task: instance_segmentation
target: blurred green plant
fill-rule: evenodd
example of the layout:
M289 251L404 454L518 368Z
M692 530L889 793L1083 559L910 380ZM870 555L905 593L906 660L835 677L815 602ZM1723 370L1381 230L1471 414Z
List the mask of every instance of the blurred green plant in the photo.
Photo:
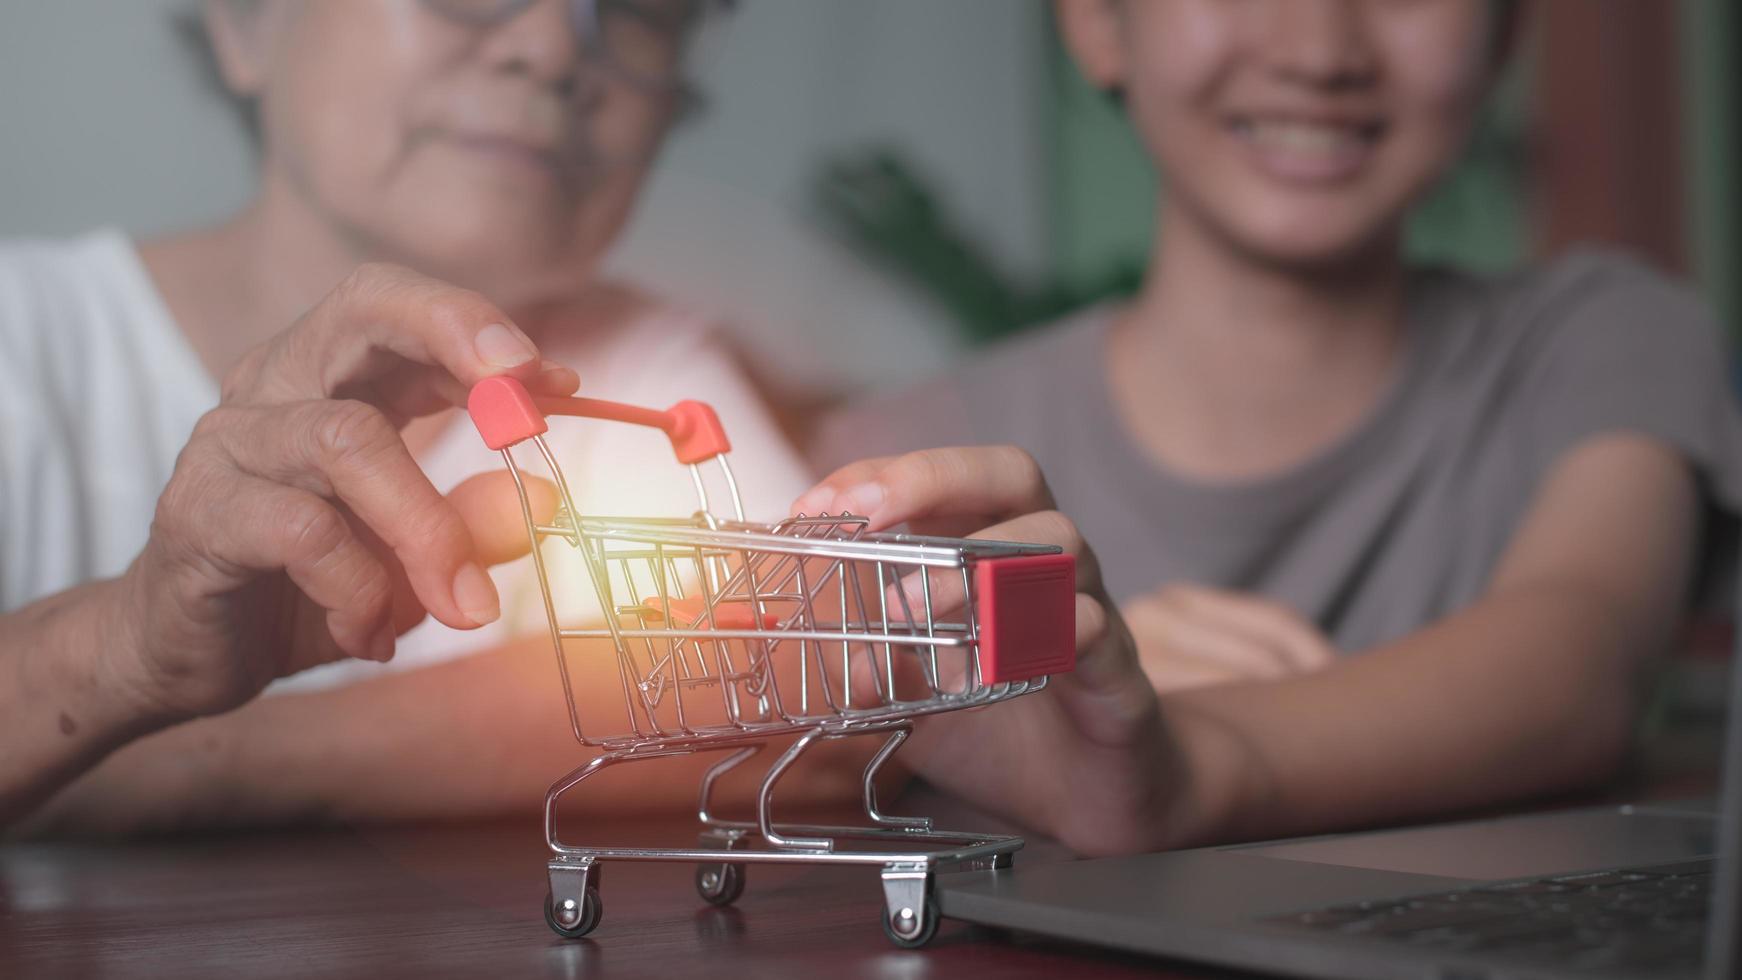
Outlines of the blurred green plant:
M1484 273L1497 273L1514 268L1528 259L1531 208L1527 185L1530 116L1528 59L1522 56L1514 60L1484 109L1457 165L1411 213L1406 231L1406 249L1412 261L1448 265Z
M1138 259L1112 265L1099 274L1074 282L1055 276L1040 282L1027 282L1004 269L941 200L915 166L893 148L875 147L838 157L824 165L813 179L812 198L821 218L861 256L920 289L949 312L965 338L974 343L989 342L1110 297L1131 294L1140 283L1142 268Z

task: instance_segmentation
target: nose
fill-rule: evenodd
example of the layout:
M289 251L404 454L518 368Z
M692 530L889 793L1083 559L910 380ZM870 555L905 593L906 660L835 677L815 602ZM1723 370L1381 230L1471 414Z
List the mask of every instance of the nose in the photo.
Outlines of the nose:
M537 0L507 22L490 31L483 52L485 59L499 70L522 73L541 83L568 94L575 89L580 52L569 10L572 0Z
M1368 0L1270 0L1265 9L1261 43L1266 62L1276 74L1289 80L1324 88L1352 88L1371 82L1378 69L1366 22Z

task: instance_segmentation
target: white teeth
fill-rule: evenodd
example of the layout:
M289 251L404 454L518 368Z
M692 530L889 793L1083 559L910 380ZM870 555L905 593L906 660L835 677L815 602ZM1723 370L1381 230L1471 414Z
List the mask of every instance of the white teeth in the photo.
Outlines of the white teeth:
M1284 120L1254 120L1241 122L1236 128L1259 145L1287 152L1315 154L1331 154L1345 152L1368 142L1357 127Z

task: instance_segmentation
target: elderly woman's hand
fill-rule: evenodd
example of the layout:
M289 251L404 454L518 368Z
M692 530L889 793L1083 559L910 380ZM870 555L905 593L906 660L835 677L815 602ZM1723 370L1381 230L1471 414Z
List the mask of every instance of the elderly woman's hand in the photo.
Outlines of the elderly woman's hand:
M1056 545L1077 559L1076 635L1077 665L1072 673L1054 677L1043 692L980 711L946 713L923 720L903 757L933 782L1013 816L1084 853L1128 852L1159 847L1183 797L1174 794L1181 765L1128 629L1103 587L1095 557L1071 521L1057 510L1038 464L1014 446L930 450L850 464L827 477L794 505L795 513L850 512L867 516L874 530L905 523L917 533L980 537Z
M221 404L201 419L160 499L148 543L120 582L121 607L111 619L127 632L114 673L142 713L170 719L225 711L249 699L275 678L344 656L388 660L397 635L429 614L455 629L474 628L498 618L498 596L483 567L525 550L519 521L490 521L489 479L475 478L443 497L423 475L399 433L408 420L463 402L468 386L490 375L513 374L544 393L569 394L577 387L573 372L542 362L536 347L502 312L480 296L394 267L370 266L359 269L289 329L249 354L224 380Z

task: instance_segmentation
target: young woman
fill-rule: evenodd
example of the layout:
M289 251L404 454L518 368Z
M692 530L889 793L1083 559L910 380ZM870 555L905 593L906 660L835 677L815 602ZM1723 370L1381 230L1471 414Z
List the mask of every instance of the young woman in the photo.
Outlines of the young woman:
M828 425L817 452L828 467L869 455L923 451L847 465L799 502L799 509L870 513L880 525L924 516L924 506L982 483L987 458L1051 495L1097 548L1109 590L1121 604L1170 728L1165 750L1183 761L1144 842L1159 845L1300 832L1483 804L1589 784L1614 770L1628 741L1645 667L1669 646L1742 496L1742 438L1719 331L1695 296L1620 255L1583 250L1492 281L1406 263L1400 234L1407 210L1458 157L1514 29L1515 4L1479 0L1058 0L1057 19L1081 71L1122 102L1163 179L1154 248L1139 295L1025 338L942 380L859 406ZM926 760L923 746L905 758L940 774L953 757ZM1004 443L1021 451L939 448Z

